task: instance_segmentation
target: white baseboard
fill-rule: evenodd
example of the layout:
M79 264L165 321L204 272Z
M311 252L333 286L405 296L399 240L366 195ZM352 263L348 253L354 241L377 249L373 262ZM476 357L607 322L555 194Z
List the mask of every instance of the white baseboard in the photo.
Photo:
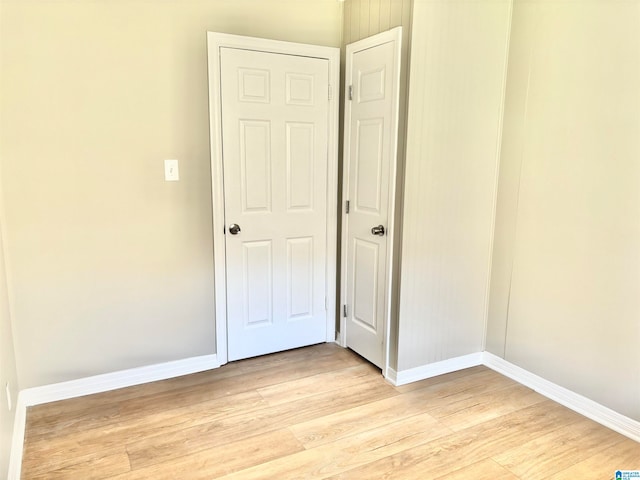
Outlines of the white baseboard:
M470 354L421 366L405 370L397 371L391 368L388 369L388 373L387 380L394 385L398 386L456 371L476 366L481 365L483 357L482 352Z
M130 369L48 385L26 389L20 392L20 396L27 407L76 397L108 391L199 372L219 367L216 354L213 354Z
M26 408L30 406L78 397L176 377L213 369L220 366L216 355L212 354L120 371L54 384L25 389L19 393L16 408L8 477L9 480L19 480L22 460L24 436L26 423Z
M20 395L18 395L18 399L16 403L11 447L9 461L7 480L20 480L24 438L26 423L26 406L20 401Z
M398 386L397 379L397 371L392 368L388 365L385 372L383 369L383 377L390 383L395 386Z
M640 443L640 422L636 421L583 396L551 382L488 352L483 353L483 364L492 369L532 389L546 397L574 411Z

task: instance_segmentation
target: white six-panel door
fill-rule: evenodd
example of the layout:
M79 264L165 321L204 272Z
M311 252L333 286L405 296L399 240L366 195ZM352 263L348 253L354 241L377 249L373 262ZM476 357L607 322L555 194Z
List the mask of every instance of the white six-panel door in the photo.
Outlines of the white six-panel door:
M220 82L221 86L226 266L226 303L228 360L234 360L326 341L327 334L326 287L327 234L327 175L329 108L329 61L323 59L230 48L220 48Z
M386 329L390 313L391 236L393 229L392 217L397 143L397 124L399 93L399 64L401 30L397 28L347 46L345 126L345 213L343 219L343 260L343 293L346 345L379 367L383 367L385 360L384 349Z

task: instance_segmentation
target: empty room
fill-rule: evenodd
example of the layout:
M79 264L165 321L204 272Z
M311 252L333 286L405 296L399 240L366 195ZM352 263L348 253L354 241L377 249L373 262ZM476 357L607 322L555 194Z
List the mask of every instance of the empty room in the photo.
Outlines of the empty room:
M627 479L640 477L640 0L0 0L0 478L18 479L467 479Z

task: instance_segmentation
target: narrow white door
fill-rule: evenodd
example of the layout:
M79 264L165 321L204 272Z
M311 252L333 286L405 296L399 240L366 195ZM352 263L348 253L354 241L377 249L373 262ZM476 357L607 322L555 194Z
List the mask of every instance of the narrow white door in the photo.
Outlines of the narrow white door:
M325 283L327 239L327 170L329 110L328 93L328 60L229 48L221 48L221 91L226 247L227 334L228 360L235 360L326 341Z
M383 368L385 335L390 313L391 271L391 241L397 143L397 124L399 93L400 53L401 29L397 28L347 46L346 58L345 153L345 213L343 219L343 228L345 256L343 298L347 346L378 366Z

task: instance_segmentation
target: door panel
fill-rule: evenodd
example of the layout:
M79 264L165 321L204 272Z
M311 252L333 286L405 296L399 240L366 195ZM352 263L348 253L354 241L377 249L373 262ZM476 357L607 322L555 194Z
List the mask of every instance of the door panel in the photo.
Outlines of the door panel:
M268 69L260 70L245 68L238 68L239 91L239 102L249 102L270 103L270 72Z
M328 60L227 48L221 48L221 84L223 159L226 233L225 238L227 282L227 336L229 361L326 341L326 286L328 107ZM241 232L233 236L227 227L238 223Z
M358 94L357 103L362 103L379 100L384 100L386 93L385 85L386 71L386 66L381 68L375 68L369 71L359 71L358 75L357 90Z
M287 123L287 201L287 210L312 210L313 206L312 202L313 198L314 172L313 166L314 162L314 123Z
M269 121L262 121L240 120L240 157L241 173L240 184L242 189L243 211L271 211L271 151L270 144L271 130Z
M356 238L354 242L354 270L353 321L374 334L377 332L378 319L377 318L377 301L378 259L380 254L378 244Z
M302 105L313 106L314 79L314 75L287 73L286 76L286 103L289 105Z
M272 281L272 246L271 241L243 242L243 284L244 294L242 300L244 305L243 312L244 326L251 327L272 323L272 292L273 288Z
M354 206L356 212L381 215L382 178L383 168L389 166L384 164L383 140L384 132L384 119L380 118L368 119L358 120L356 128L357 142L357 149L353 159L356 172L354 188L355 199Z
M313 315L313 237L287 239L287 303L288 307L287 316L287 320L308 318Z
M396 158L399 61L399 40L375 42L373 38L362 41L367 44L360 49L361 41L347 47L347 85L351 86L351 98L346 104L345 161L346 185L345 194L350 206L348 214L345 214L346 236L345 248L346 284L344 296L346 307L346 345L381 368L383 364L383 346L388 308L387 290L389 286L387 275L388 256L391 252L387 235L373 235L372 228L380 225L387 231L390 227L389 216Z

